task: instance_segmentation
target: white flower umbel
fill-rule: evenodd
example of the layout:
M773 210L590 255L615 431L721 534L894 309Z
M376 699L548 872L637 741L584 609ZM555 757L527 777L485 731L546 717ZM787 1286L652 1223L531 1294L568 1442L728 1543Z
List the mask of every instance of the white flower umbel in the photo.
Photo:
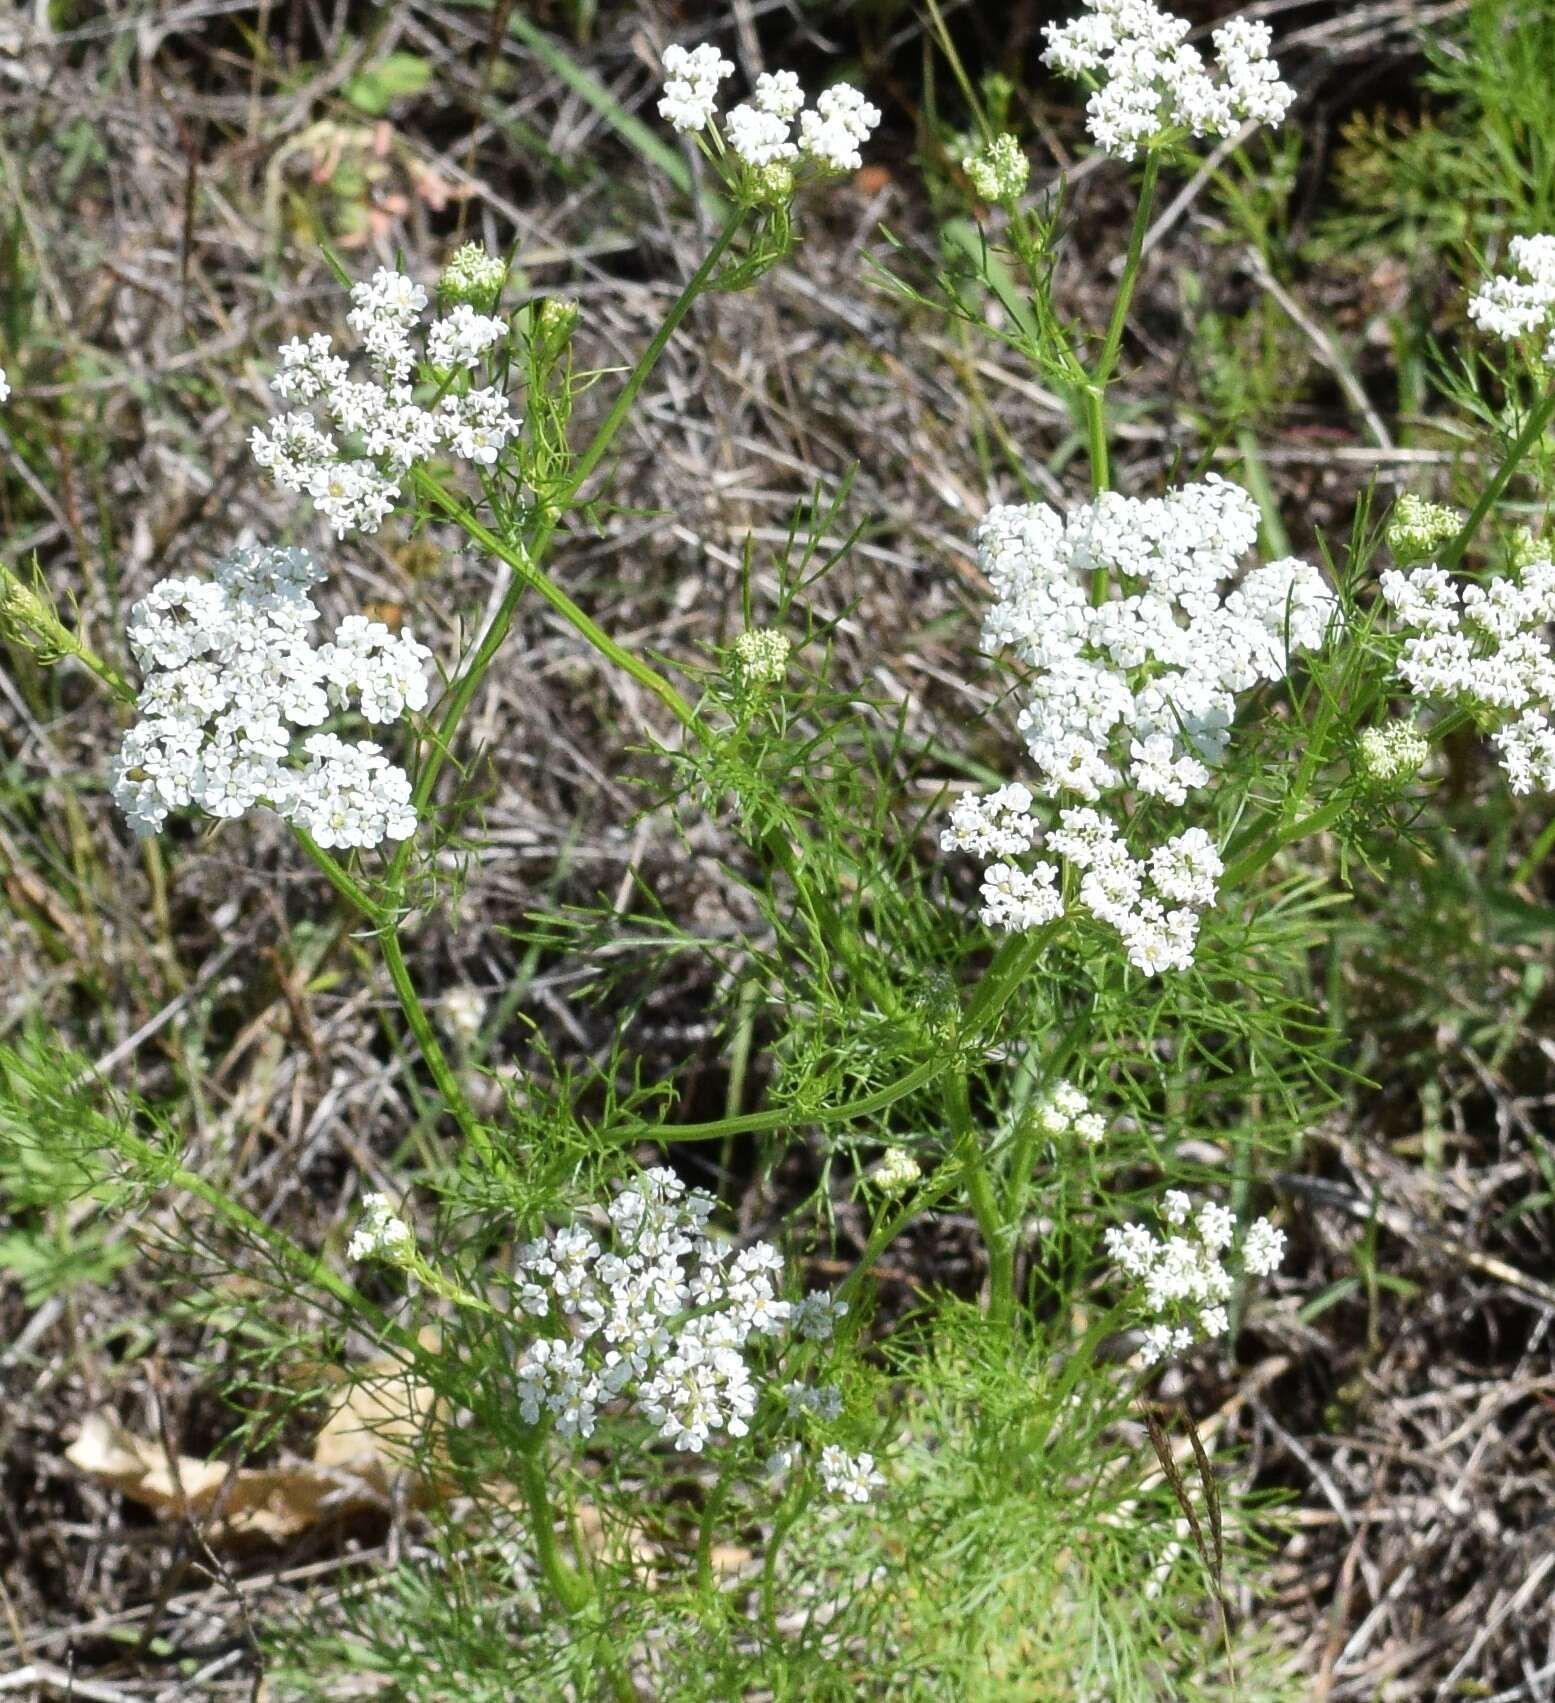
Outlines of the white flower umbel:
M575 1224L521 1247L515 1259L516 1307L534 1323L537 1334L520 1355L516 1371L519 1410L530 1424L549 1419L561 1436L591 1436L606 1406L636 1410L676 1450L700 1454L715 1438L744 1438L765 1399L779 1415L832 1421L841 1411L840 1396L784 1377L781 1345L828 1341L847 1306L816 1292L792 1303L779 1297L782 1257L765 1242L734 1251L707 1229L714 1199L659 1167L618 1191L605 1210L610 1232L603 1239Z
M1007 932L1037 928L1064 913L1063 893L1073 893L1081 909L1118 932L1135 967L1151 975L1193 962L1200 913L1214 903L1222 866L1218 849L1203 828L1187 827L1136 856L1116 816L1091 807L1110 795L1179 808L1208 783L1228 745L1238 694L1285 677L1293 655L1322 644L1338 612L1338 602L1315 566L1290 558L1241 572L1241 560L1258 536L1258 506L1237 486L1214 476L1145 501L1107 493L1066 517L1046 505L997 506L979 528L980 561L997 597L984 625L987 649L1009 648L1032 669L1029 698L1018 719L1039 775L1035 788L1016 781L983 797L962 797L952 808L941 846L993 861L984 873L982 918ZM1044 833L1036 812L1038 794L1060 801L1056 826ZM1081 879L1066 882L1052 862L1031 860L1039 849L1067 860Z
M1295 97L1269 56L1272 38L1268 25L1234 17L1213 31L1214 68L1186 40L1190 24L1144 0L1088 0L1086 10L1071 23L1046 26L1044 62L1061 73L1079 78L1092 90L1087 107L1087 128L1098 147L1124 160L1133 159L1141 149L1169 144L1183 137L1230 136L1246 121L1278 126Z
M0 368L0 404L8 400L11 394L11 387L5 369Z
M1085 1094L1065 1079L1059 1079L1050 1085L1036 1104L1032 1117L1038 1131L1054 1140L1072 1133L1088 1144L1099 1142L1106 1133L1108 1121L1104 1114L1093 1110Z
M1468 317L1484 331L1511 341L1533 340L1542 362L1555 365L1555 235L1544 234L1531 237L1514 237L1508 247L1516 273L1491 277L1468 302Z
M473 372L506 335L506 322L480 312L466 300L451 301L449 312L425 330L423 354L418 354L428 293L405 275L385 268L352 287L348 322L360 338L370 377L354 378L348 359L334 352L331 337L322 333L283 344L271 387L291 407L250 434L253 457L283 491L306 495L339 535L375 532L399 500L402 478L414 467L441 453L489 467L520 428L501 392L474 384ZM435 410L416 401L415 380L424 363L423 377L445 392ZM314 409L328 420L322 427Z
M1517 577L1458 582L1434 565L1382 574L1381 593L1407 635L1397 664L1400 677L1423 699L1442 699L1466 709L1491 730L1514 793L1555 789L1555 659L1548 630L1555 617L1555 562L1537 559L1525 566Z
M1234 1289L1234 1269L1226 1263L1236 1239L1236 1218L1227 1208L1207 1200L1196 1209L1183 1191L1167 1190L1163 1197L1159 1215L1166 1229L1158 1234L1140 1223L1108 1228L1103 1245L1120 1273L1132 1283L1134 1309L1150 1321L1143 1335L1142 1354L1151 1363L1189 1348L1196 1340L1223 1335L1229 1327L1226 1305ZM1267 1276L1279 1267L1284 1253L1284 1235L1267 1219L1259 1219L1248 1226L1240 1247L1239 1268L1250 1275Z
M759 75L753 99L719 113L719 88L735 68L714 47L705 43L692 50L672 45L664 54L664 94L657 107L661 117L680 133L705 137L711 159L721 160L725 149L735 164L734 177L758 200L771 200L773 185L779 179L792 194L791 166L807 165L822 176L857 170L863 165L861 148L881 121L881 113L853 86L839 83L821 93L809 108L796 75L788 70Z
M426 650L407 629L395 634L384 624L348 616L327 644L315 645L309 633L319 614L308 592L325 577L306 551L244 548L217 562L213 581L179 577L164 581L131 609L127 638L146 678L137 703L141 719L125 734L113 776L113 795L139 835L156 833L173 810L191 809L216 818L234 818L263 806L304 827L326 847L368 847L413 834L416 821L408 778L373 743L352 743L318 729L334 713L353 712L380 726L427 706Z
M671 45L664 52L665 93L658 106L659 116L680 133L695 133L710 125L716 113L719 86L736 68L708 43L690 50L678 45Z
M409 1263L415 1251L415 1238L410 1228L395 1212L387 1197L380 1193L368 1193L363 1198L361 1219L348 1244L347 1255L353 1261L379 1260L402 1268Z
M1361 731L1357 741L1356 765L1367 791L1383 794L1399 791L1420 771L1431 753L1428 742L1413 725L1406 722L1390 722Z

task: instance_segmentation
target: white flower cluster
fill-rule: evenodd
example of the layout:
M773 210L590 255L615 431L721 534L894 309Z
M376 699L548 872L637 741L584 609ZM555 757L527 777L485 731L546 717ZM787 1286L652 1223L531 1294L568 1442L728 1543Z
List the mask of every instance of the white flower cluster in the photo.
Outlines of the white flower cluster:
M380 1193L368 1193L363 1198L361 1219L348 1244L347 1255L353 1261L379 1259L396 1267L409 1264L415 1248L414 1235L410 1228L395 1212L387 1197Z
M1093 1110L1085 1094L1065 1079L1058 1079L1047 1089L1035 1108L1034 1121L1039 1132L1055 1140L1073 1132L1088 1144L1094 1145L1104 1137L1109 1122L1104 1114Z
M1189 1196L1176 1189L1165 1192L1161 1214L1169 1232L1158 1236L1144 1225L1113 1226L1106 1231L1103 1244L1120 1271L1137 1285L1139 1308L1155 1320L1145 1331L1142 1352L1149 1363L1188 1349L1198 1337L1217 1337L1230 1329L1226 1305L1235 1284L1225 1259L1236 1238L1235 1215L1215 1202L1203 1202L1195 1212ZM1240 1247L1241 1270L1261 1277L1275 1271L1283 1260L1285 1237L1268 1219L1258 1219L1248 1226Z
M1369 791L1380 794L1400 790L1420 771L1430 755L1430 745L1414 726L1406 722L1390 722L1361 731L1357 742L1356 763L1361 779Z
M977 151L964 157L961 163L974 191L982 200L993 203L1013 203L1021 196L1029 177L1030 162L1014 135L1002 132Z
M489 467L520 427L499 390L472 385L469 374L506 334L506 324L460 301L431 325L424 339L424 361L444 392L434 410L415 402L413 384L419 365L416 348L427 292L403 274L385 268L352 287L348 322L360 338L372 377L354 380L347 359L333 352L332 338L322 333L283 344L272 387L292 408L250 434L253 457L283 491L306 494L338 534L376 531L399 497L403 476L439 451ZM314 408L327 416L328 429L320 427ZM340 438L351 440L356 448L342 448Z
M755 628L739 633L731 647L730 670L737 684L745 690L757 691L782 681L787 672L792 643L785 634L771 629Z
M809 108L795 72L779 71L758 76L752 101L732 107L723 116L723 135L729 149L752 171L789 167L803 159L822 171L837 173L858 170L863 165L860 148L880 122L881 113L849 84L838 84L824 91ZM713 46L705 44L690 50L673 45L664 52L665 92L657 108L661 117L679 132L692 135L711 127L718 118L718 87L735 69Z
M1206 783L1229 741L1237 693L1285 677L1292 655L1323 642L1339 606L1316 568L1294 557L1254 568L1224 592L1258 533L1258 508L1240 488L1214 476L1153 500L1105 493L1066 519L1046 504L996 507L979 527L980 560L998 599L984 624L987 647L1007 646L1036 671L1020 720L1046 796L1076 795L1088 805L1125 789L1178 807ZM1135 965L1148 974L1192 963L1200 912L1213 903L1223 865L1205 831L1191 827L1135 859L1112 818L1090 807L1062 808L1058 828L1044 834L1034 815L1034 790L1014 782L984 797L964 797L954 806L941 846L992 860L983 881L984 923L1010 931L1029 931L1064 914L1059 868L1048 860L1025 866L1012 861L1045 845L1082 872L1077 895L1084 909L1119 932Z
M836 1445L827 1445L822 1449L819 1466L823 1484L829 1493L841 1499L864 1505L870 1500L872 1491L885 1483L884 1476L875 1469L873 1455L867 1451L852 1457Z
M1483 331L1511 340L1537 336L1545 338L1540 356L1545 363L1555 364L1555 235L1544 234L1531 237L1514 237L1509 245L1511 261L1522 276L1501 275L1490 278L1468 302L1468 315Z
M869 1179L880 1192L888 1197L901 1194L921 1179L921 1168L915 1158L903 1148L893 1146L884 1150L879 1161L868 1174Z
M0 368L0 404L9 399L11 393L11 389L5 369Z
M776 1293L783 1259L771 1245L759 1242L737 1252L707 1232L713 1197L685 1186L672 1171L659 1167L618 1192L606 1208L611 1228L608 1247L579 1225L558 1230L519 1249L517 1304L530 1316L557 1328L532 1340L515 1369L520 1410L530 1424L549 1416L560 1435L589 1437L606 1402L631 1403L677 1451L701 1452L715 1433L746 1436L763 1393L748 1353L758 1338L827 1341L847 1307L818 1292L792 1304ZM811 1391L798 1402L772 1382L774 1394L787 1394L787 1409L834 1416L841 1403L834 1391Z
M1495 578L1486 583L1459 583L1436 565L1382 574L1381 593L1404 627L1412 630L1400 655L1399 674L1419 696L1451 699L1501 723L1493 735L1514 793L1555 789L1555 657L1544 629L1555 619L1555 562L1540 559L1525 566L1518 578Z
M319 615L308 591L325 577L305 550L242 548L217 563L214 581L180 577L164 581L131 609L129 645L147 677L137 702L142 717L125 735L113 775L113 797L141 836L158 832L172 810L191 807L218 818L234 818L262 805L301 825L325 847L367 847L413 834L416 823L408 777L371 742L350 743L329 732L312 732L295 748L296 729L319 728L333 713L354 708L372 724L386 724L427 705L426 649L410 634L355 615L343 621L330 642L315 646L307 631Z
M1212 32L1216 61L1213 71L1186 41L1190 23L1144 0L1087 0L1086 11L1068 25L1046 25L1044 63L1064 74L1084 79L1094 89L1087 104L1087 128L1100 149L1128 161L1139 151L1185 131L1196 137L1232 135L1244 121L1278 125L1295 97L1269 56L1272 37L1267 25L1233 17Z

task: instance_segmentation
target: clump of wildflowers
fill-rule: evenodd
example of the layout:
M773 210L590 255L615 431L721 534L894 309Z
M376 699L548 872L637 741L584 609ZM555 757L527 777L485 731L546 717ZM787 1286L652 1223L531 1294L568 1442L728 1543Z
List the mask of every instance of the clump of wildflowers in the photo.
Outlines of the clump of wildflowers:
M1458 581L1435 565L1383 573L1381 593L1406 632L1397 672L1420 697L1448 699L1492 725L1511 788L1516 794L1555 788L1555 658L1544 629L1555 619L1555 564L1547 559L1529 563L1515 578L1499 577L1482 583Z
M983 201L1007 205L1017 200L1025 189L1031 164L1015 137L1007 133L999 135L977 152L962 159L962 165L975 192Z
M188 808L229 820L261 805L296 823L325 847L366 847L409 837L417 825L408 778L373 742L349 742L318 728L335 713L354 709L370 723L384 726L429 701L425 663L431 653L412 636L357 615L346 618L328 643L315 645L308 634L319 613L308 592L325 577L305 550L241 549L217 563L214 580L165 579L130 611L128 642L146 677L137 701L141 719L125 733L113 777L113 796L139 835L157 833L172 810Z
M489 467L520 428L500 390L476 384L472 376L488 354L506 339L507 325L461 298L422 335L427 291L401 273L381 267L370 281L353 284L348 322L360 338L371 377L354 377L348 360L334 352L330 336L320 333L284 344L271 386L291 407L251 434L251 453L283 491L306 494L338 534L376 531L397 502L405 474L440 452ZM418 374L437 385L437 406L422 406L414 396ZM473 261L462 270L473 276Z
M575 1222L519 1247L511 1279L514 1315L529 1334L515 1364L515 1396L526 1423L551 1426L562 1437L589 1438L605 1412L635 1410L677 1451L701 1454L715 1439L741 1439L751 1431L764 1402L776 1420L834 1421L843 1409L839 1390L798 1381L784 1365L785 1345L826 1343L848 1308L819 1291L791 1303L779 1295L783 1257L766 1242L736 1250L708 1230L714 1198L659 1167L618 1190L604 1209L604 1235ZM867 1455L851 1462L837 1450L827 1484L846 1500L880 1481ZM402 1245L379 1197L370 1197L359 1244L377 1256ZM801 1455L797 1443L784 1456L791 1463Z
M1165 1228L1159 1235L1144 1225L1113 1226L1106 1231L1103 1245L1121 1273L1134 1284L1134 1307L1153 1321L1145 1330L1141 1351L1150 1363L1189 1349L1197 1339L1224 1335L1230 1327L1226 1304L1234 1289L1234 1275L1226 1262L1236 1240L1236 1221L1229 1209L1209 1200L1195 1208L1187 1194L1175 1189L1165 1192L1160 1215ZM1258 1219L1248 1226L1239 1249L1240 1270L1257 1277L1272 1274L1283 1260L1285 1237L1269 1219Z
M1508 340L1539 339L1539 356L1544 363L1555 363L1555 235L1544 234L1531 237L1514 237L1508 247L1516 273L1491 277L1468 302L1468 317L1484 331Z
M1405 722L1389 722L1380 726L1366 729L1360 734L1357 744L1357 767L1368 790L1377 793L1395 792L1407 784L1422 768L1430 753L1429 743L1412 724Z
M861 147L881 121L881 113L849 84L837 84L822 92L809 107L796 75L788 70L760 75L751 100L731 107L719 117L719 88L735 68L714 47L705 43L691 50L672 45L664 54L665 91L658 108L660 116L681 134L700 135L713 158L732 157L739 182L751 200L770 203L792 193L795 167L807 165L823 176L857 170L862 166Z
M1038 849L1058 854L1077 870L1080 907L1118 932L1134 965L1148 975L1192 963L1200 913L1214 903L1223 862L1205 830L1191 826L1136 857L1112 816L1092 807L1106 796L1129 793L1179 807L1208 783L1229 742L1238 693L1285 677L1293 654L1322 644L1338 611L1337 600L1315 567L1292 557L1249 570L1227 590L1258 533L1258 507L1240 488L1213 476L1157 499L1132 499L1108 492L1066 518L1045 504L996 507L979 527L980 560L997 597L984 625L987 648L1009 647L1033 669L1029 698L1018 719L1039 775L1036 790L1018 782L956 802L941 846L995 860L984 870L982 919L990 926L1022 933L1065 914L1060 868L1050 860L1022 861ZM1058 811L1058 826L1045 832L1035 814L1035 793L1083 801Z
M1403 567L1430 559L1456 536L1464 523L1463 515L1452 507L1427 501L1411 493L1400 496L1390 517L1385 534L1385 542L1395 561Z
M1141 149L1164 146L1182 137L1230 136L1246 121L1278 125L1295 97L1269 56L1272 37L1268 25L1234 17L1214 30L1215 66L1212 71L1186 39L1190 24L1144 0L1088 0L1085 12L1071 23L1047 26L1044 63L1065 74L1083 79L1092 90L1087 106L1087 128L1098 147L1122 159L1132 160Z

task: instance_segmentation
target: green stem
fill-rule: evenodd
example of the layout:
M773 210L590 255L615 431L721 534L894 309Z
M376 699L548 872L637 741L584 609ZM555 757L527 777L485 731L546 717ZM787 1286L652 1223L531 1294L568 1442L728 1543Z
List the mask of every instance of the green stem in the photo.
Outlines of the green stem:
M1341 819L1349 803L1345 797L1339 797L1267 837L1262 843L1234 858L1226 868L1220 883L1223 892L1234 889L1260 870L1281 850L1292 843L1325 830Z
M1555 414L1555 391L1530 413L1521 432L1481 494L1463 527L1455 538L1438 557L1437 564L1443 571L1452 571L1462 559L1478 530L1532 446L1539 440Z
M1555 845L1555 818L1551 818L1540 833L1528 853L1519 864L1511 883L1514 888L1522 885L1528 881L1535 871L1541 868Z
M521 1486L529 1512L536 1557L542 1573L561 1607L569 1616L577 1614L591 1603L593 1594L587 1582L564 1558L556 1541L555 1522L545 1473L538 1458L544 1434L519 1456Z
M443 1050L411 977L398 936L398 919L390 918L383 921L377 932L377 939L403 1012L441 1096L465 1138L488 1162L496 1159L489 1137L469 1104L462 1087Z
M555 503L558 510L565 508L600 463L626 419L639 392L695 299L702 293L745 218L744 210L736 210L726 221L705 258L681 292L628 379L610 411L573 468L569 482Z
M510 567L515 578L474 656L455 688L440 724L436 741L416 785L418 803L431 793L427 773L434 781L457 724L508 631L522 590L533 589L567 621L592 647L658 697L684 727L695 726L695 712L673 685L652 667L608 635L539 566L540 547L512 547L478 519L430 474L420 469L412 476L417 489L435 503L477 544ZM542 544L550 538L549 524L536 537Z
M387 914L341 863L320 847L308 831L293 822L291 826L296 839L306 854L325 876L333 888L367 920L381 927Z
M1001 1208L990 1168L971 1114L968 1075L959 1065L948 1074L945 1085L945 1111L952 1138L953 1162L965 1178L966 1193L985 1245L989 1266L989 1319L995 1322L1007 1322L1014 1309L1014 1237Z
M1141 267L1144 240L1148 229L1160 168L1160 152L1152 151L1146 154L1144 171L1124 263L1098 363L1081 394L1094 489L1099 492L1110 487L1110 461L1105 409L1105 394L1116 367Z

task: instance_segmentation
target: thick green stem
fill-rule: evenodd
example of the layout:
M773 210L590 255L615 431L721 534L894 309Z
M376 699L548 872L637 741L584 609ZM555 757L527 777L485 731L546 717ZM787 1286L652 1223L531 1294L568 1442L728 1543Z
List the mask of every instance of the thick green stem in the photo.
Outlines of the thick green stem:
M545 1472L538 1457L543 1441L537 1441L535 1447L524 1452L519 1459L521 1485L530 1516L530 1527L541 1572L563 1610L569 1615L576 1615L593 1601L593 1594L587 1581L563 1557L556 1539L555 1522Z
M295 837L309 858L324 875L336 892L370 922L381 926L385 916L383 908L347 870L315 841L308 831L294 822L292 826Z

